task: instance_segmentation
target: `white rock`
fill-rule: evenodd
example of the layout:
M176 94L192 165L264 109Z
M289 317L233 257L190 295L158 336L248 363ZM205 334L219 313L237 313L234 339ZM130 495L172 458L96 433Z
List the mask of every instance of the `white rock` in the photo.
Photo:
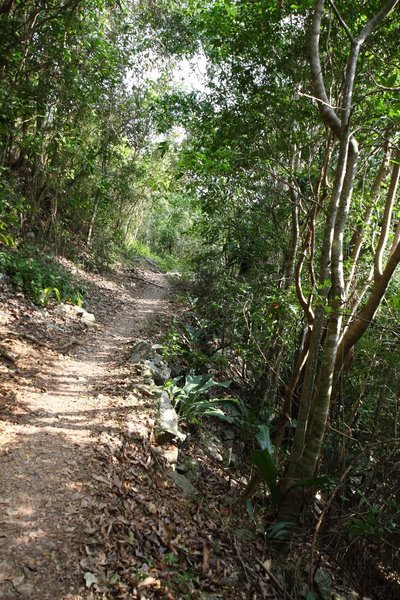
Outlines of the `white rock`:
M143 363L150 371L156 385L163 385L171 376L171 371L164 363L160 362L158 367L153 361L147 360Z
M56 307L55 312L59 314L68 316L79 319L87 323L91 323L95 322L95 317L93 313L90 313L81 307L73 305L61 303Z
M186 436L178 429L178 415L172 405L167 393L163 392L161 395L159 402L159 414L155 431L156 441L160 444L168 442L175 438L177 438L182 441L186 439Z

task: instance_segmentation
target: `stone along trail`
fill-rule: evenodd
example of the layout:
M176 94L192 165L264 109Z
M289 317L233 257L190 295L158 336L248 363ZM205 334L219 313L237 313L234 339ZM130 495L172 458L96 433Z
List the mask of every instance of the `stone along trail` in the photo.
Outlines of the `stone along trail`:
M13 402L0 412L0 599L32 598L39 600L77 599L91 587L90 577L82 564L82 549L91 533L87 518L94 506L93 492L101 481L98 450L99 443L117 438L134 411L123 375L126 354L133 341L146 335L148 327L154 324L154 316L167 314L169 305L165 298L168 285L165 276L155 270L141 271L142 279L125 271L108 280L96 280L100 318L99 325L63 347L71 346L67 353L19 342L19 356L15 371L9 373ZM18 326L18 318L11 318L9 331ZM46 325L57 332L58 324ZM33 316L37 319L39 310Z

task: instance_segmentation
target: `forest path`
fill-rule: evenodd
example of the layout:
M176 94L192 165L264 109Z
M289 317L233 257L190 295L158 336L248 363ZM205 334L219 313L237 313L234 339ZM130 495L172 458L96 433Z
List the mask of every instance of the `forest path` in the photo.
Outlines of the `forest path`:
M118 442L118 434L126 425L127 414L132 415L131 395L123 374L127 361L127 354L135 339L147 336L156 319L168 312L167 294L169 285L166 277L155 269L145 269L139 278L126 270L107 281L97 278L97 296L100 318L98 326L87 330L83 339L65 354L50 348L39 348L18 338L11 349L20 353L16 371L7 374L12 387L12 409L6 401L0 412L0 598L9 600L23 597L41 600L78 599L85 584L82 577L85 567L82 563L82 546L91 532L87 517L96 502L92 490L98 486L99 446L114 439ZM22 322L11 306L8 335ZM49 322L46 326L56 332L60 330L60 324ZM49 311L44 311L47 319L51 318ZM90 574L85 586L90 587ZM38 311L31 316L37 320Z

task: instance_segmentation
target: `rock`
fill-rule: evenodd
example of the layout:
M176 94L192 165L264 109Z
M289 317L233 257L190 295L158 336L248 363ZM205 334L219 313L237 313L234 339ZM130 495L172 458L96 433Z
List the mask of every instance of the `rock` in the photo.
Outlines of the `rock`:
M13 577L13 569L11 564L6 562L7 561L1 561L0 564L0 584L4 583L4 582L12 579Z
M146 257L144 257L143 260L145 262L149 265L156 268L160 273L161 271L161 269L159 264L154 260L150 258Z
M81 307L77 306L76 309L76 316L81 318L86 323L93 323L97 320L93 313L88 312L88 311Z
M152 347L152 351L155 353L164 351L163 350L164 346L161 344L153 344Z
M144 363L145 365L150 371L156 385L163 385L171 376L171 372L167 365L161 361L160 361L158 366L153 362L147 359Z
M160 398L162 394L163 394L165 390L162 388L157 386L153 388L152 395L156 398Z
M167 393L164 391L161 395L159 402L159 414L155 431L155 437L158 444L163 444L172 441L175 437L182 441L186 439L186 436L178 429L178 416L171 403Z
M234 430L232 429L226 428L228 429L224 429L223 433L223 437L225 441L232 441L235 439L236 435Z
M151 383L147 383L139 384L135 385L135 390L141 392L141 395L144 395L149 397L154 395L155 391L154 384L153 380L151 378Z
M86 587L89 588L94 584L96 584L98 583L98 579L97 578L94 574L90 572L86 572L84 575L84 578L86 583Z
M178 363L173 363L169 362L169 367L171 370L171 378L183 377L185 375L186 369L182 364Z
M55 312L59 314L69 316L73 318L78 318L87 324L95 322L95 318L94 314L90 313L81 307L73 305L61 303L56 307Z
M31 583L27 582L22 584L15 588L18 591L19 595L28 598L32 598L35 591L34 585Z
M185 475L187 479L191 481L197 478L199 474L200 466L197 460L189 458L182 464L176 464L176 470L180 473Z
M134 364L138 364L142 361L147 360L150 356L152 347L148 342L144 341L139 341L133 347L131 356L129 362Z
M201 437L202 441L202 445L207 454L208 454L215 460L219 462L223 462L223 457L221 451L221 443L219 439L214 436L211 436L202 431Z
M182 492L185 497L190 497L196 495L196 490L189 480L181 474L173 470L168 473L168 477L180 488Z
M314 578L315 583L318 587L319 592L323 600L331 600L332 594L332 581L330 576L327 572L320 568L318 568L315 573Z
M55 333L59 333L61 334L65 333L66 329L57 324L53 323L44 323L45 326L47 330Z
M154 351L154 345L152 348L152 352L150 356L151 361L157 366L160 366L160 364L167 364L163 362L163 358L161 355Z
M23 573L21 574L16 576L12 579L12 583L15 588L22 585L24 583L25 579L25 574Z
M171 467L174 468L178 460L178 447L175 445L171 445L167 447L163 447L161 450L161 454L167 461L169 463L173 466Z

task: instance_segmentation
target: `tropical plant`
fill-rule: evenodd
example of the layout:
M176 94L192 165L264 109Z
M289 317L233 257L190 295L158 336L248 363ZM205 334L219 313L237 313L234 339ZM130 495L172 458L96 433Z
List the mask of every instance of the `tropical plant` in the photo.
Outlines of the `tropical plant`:
M203 418L208 417L216 417L223 420L227 420L226 414L220 407L222 404L227 402L227 398L211 398L205 399L204 397L211 388L217 387L228 388L232 381L218 382L214 380L212 374L198 375L188 374L183 386L176 385L182 378L181 376L167 382L166 387L170 398L181 419L198 425ZM235 402L230 397L229 402Z
M277 480L278 476L278 470L274 458L274 447L271 440L268 426L264 424L258 426L258 431L256 435L256 439L259 446L259 449L253 451L250 458L253 464L257 466L270 491L272 501L276 506L279 501L278 484Z

